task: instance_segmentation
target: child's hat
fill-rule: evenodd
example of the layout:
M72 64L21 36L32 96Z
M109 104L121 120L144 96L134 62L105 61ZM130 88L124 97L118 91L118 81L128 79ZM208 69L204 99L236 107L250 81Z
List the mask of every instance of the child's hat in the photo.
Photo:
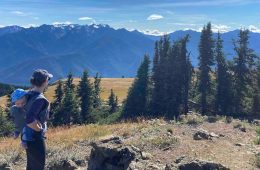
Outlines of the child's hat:
M22 98L27 92L25 90L21 89L17 89L11 94L11 98L12 102L13 103Z

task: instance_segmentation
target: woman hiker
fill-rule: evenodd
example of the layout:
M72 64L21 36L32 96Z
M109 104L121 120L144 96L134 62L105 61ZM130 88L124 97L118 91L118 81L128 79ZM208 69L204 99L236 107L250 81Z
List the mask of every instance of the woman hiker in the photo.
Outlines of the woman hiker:
M46 121L48 120L49 112L49 101L44 97L43 93L44 89L48 86L48 82L53 76L45 70L41 69L34 70L34 72L30 80L31 86L32 84L32 89L28 92L30 97L28 101L24 107L27 111L25 121L25 126L23 129L22 135L21 137L22 141L26 143L27 166L26 169L29 170L44 170L45 163L46 157L46 150L45 137L44 135L47 129Z

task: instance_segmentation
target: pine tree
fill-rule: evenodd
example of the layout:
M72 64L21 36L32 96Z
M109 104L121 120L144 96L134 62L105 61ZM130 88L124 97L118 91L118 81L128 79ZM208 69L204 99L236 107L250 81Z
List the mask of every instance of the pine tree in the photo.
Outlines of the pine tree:
M240 114L245 113L245 109L246 107L245 102L245 98L248 94L248 89L251 85L252 88L252 68L254 61L254 51L248 47L249 43L249 31L247 30L240 30L239 36L239 40L235 42L234 43L234 49L238 56L234 58L234 74L235 78L234 87L235 92L234 101L235 110L236 114Z
M254 89L253 104L252 109L252 113L255 115L260 116L260 57L258 57L258 60L256 64L255 74Z
M114 113L116 110L118 106L118 100L116 95L114 93L112 88L110 94L108 101L108 105L110 106L109 113Z
M9 121L5 112L3 108L1 106L0 108L0 137L9 135L14 129L14 128L13 124Z
M170 44L169 36L168 35L165 35L155 44L153 65L154 64L152 71L152 95L150 104L149 108L149 112L153 114L153 116L162 116L166 114L167 110L167 101L168 103L167 94L167 85L169 69L169 57L171 49Z
M64 98L63 85L61 80L59 80L57 86L55 90L55 95L54 97L55 99L53 103L51 103L51 111L53 114L53 118L52 122L54 126L62 124L62 120L61 109L60 109L62 102L63 96Z
M5 111L6 115L7 113L7 118L9 121L12 120L12 115L11 117L10 109L12 106L11 94L10 92L7 96L7 101ZM13 89L12 90L13 92Z
M152 91L152 95L150 104L149 109L149 113L152 113L154 117L155 116L158 116L161 111L160 109L161 103L160 99L161 99L162 94L160 92L161 88L160 73L160 62L159 47L159 43L162 43L162 39L160 42L156 41L155 43L154 54L153 62L152 75L152 79L151 79L153 87Z
M101 89L100 85L101 81L101 75L100 77L98 73L96 73L96 76L94 78L94 82L93 97L93 108L97 108L101 106L101 100L100 95Z
M73 91L75 87L75 85L73 83L73 76L72 72L69 72L68 76L67 74L67 79L64 91L65 91L65 92L69 89Z
M182 99L182 103L183 107L182 112L187 113L188 113L189 108L188 107L188 102L190 89L192 76L193 72L193 67L190 60L189 55L190 55L187 50L187 44L189 40L189 35L187 35L182 39L180 40L181 46L181 48L180 52L182 64L181 65L181 71L183 78L183 82Z
M81 122L80 117L80 116L78 108L78 103L75 96L74 92L70 89L67 89L65 93L64 97L62 101L61 110L63 117L63 124L68 125L72 124L70 123L77 124Z
M148 94L149 74L149 66L150 62L149 57L148 55L145 55L143 60L137 72L137 76L134 81L132 85L129 89L127 97L123 110L123 117L126 118L136 118L137 116L141 116L146 114L147 112L148 98Z
M214 65L214 42L212 36L211 23L208 23L207 26L204 26L202 31L201 34L199 48L199 78L198 76L199 81L199 85L198 90L200 94L200 99L201 113L205 115L210 104L208 100L210 96L211 94L212 96L212 83L211 79L210 74L212 71L211 67Z
M57 86L55 90L55 95L54 106L56 106L60 104L62 100L64 94L63 89L63 85L61 80L59 80Z
M226 114L226 115L231 112L232 101L231 94L231 76L229 73L228 66L224 57L223 48L223 44L222 46L223 41L221 38L221 36L219 32L217 38L217 39L215 52L217 65L216 70L216 81L217 85L216 100L216 111L221 114Z
M75 86L73 83L73 76L71 72L70 72L67 77L68 77L64 88L64 97L63 97L61 106L58 110L58 112L60 112L62 119L63 124L69 125L72 123L78 124L81 121L80 118L78 106L78 102L75 95L75 91L74 90Z
M92 97L91 99L92 93L92 86L89 77L88 72L86 69L83 73L83 74L79 83L77 94L78 95L80 99L81 113L81 119L83 123L86 123L88 120L89 115L91 110L92 102Z

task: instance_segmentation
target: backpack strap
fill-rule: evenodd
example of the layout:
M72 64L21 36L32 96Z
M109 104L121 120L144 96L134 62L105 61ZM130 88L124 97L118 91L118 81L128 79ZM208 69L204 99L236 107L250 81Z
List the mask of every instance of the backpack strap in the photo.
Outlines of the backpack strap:
M42 110L37 116L36 118L40 121L41 124L45 124L43 123L48 120L49 108L49 102L44 96L42 93L35 93L30 91L27 93L28 97L27 102L25 106L24 107L24 108L26 112L26 116L28 115L29 111L35 100L39 99L43 99L45 100L47 104L46 105Z

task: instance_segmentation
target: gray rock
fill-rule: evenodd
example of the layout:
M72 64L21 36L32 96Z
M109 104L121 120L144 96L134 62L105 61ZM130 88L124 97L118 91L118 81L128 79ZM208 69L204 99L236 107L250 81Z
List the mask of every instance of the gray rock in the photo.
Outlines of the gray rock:
M147 160L152 158L152 155L149 153L145 152L141 152L141 156L143 160Z
M258 126L260 126L260 120L256 119L254 119L252 123Z
M178 170L178 166L177 168L174 164L166 164L165 169L166 170Z
M235 146L244 146L244 144L240 143L235 143Z
M64 160L59 162L58 162L53 165L51 165L49 166L49 170L62 170L60 169L65 170L76 170L78 168L76 164L71 160Z
M112 138L99 141L100 142L95 142L91 143L92 147L91 153L88 162L88 170L144 170L142 169L150 170L154 169L163 170L165 167L157 163L152 162L151 159L152 155L149 153L141 151L140 149L134 146L124 146L122 140L119 140L122 142L117 142L120 138L116 137L112 137Z
M9 164L5 163L4 163L0 165L0 170L11 170L12 168Z
M230 169L221 164L209 161L199 160L198 159L194 160L193 160L189 158L184 158L186 159L182 159L178 164L178 169L181 170L230 170Z
M193 139L196 140L200 140L204 139L208 140L212 138L209 133L205 130L201 129L203 130L199 130L196 132L195 133L193 136Z

